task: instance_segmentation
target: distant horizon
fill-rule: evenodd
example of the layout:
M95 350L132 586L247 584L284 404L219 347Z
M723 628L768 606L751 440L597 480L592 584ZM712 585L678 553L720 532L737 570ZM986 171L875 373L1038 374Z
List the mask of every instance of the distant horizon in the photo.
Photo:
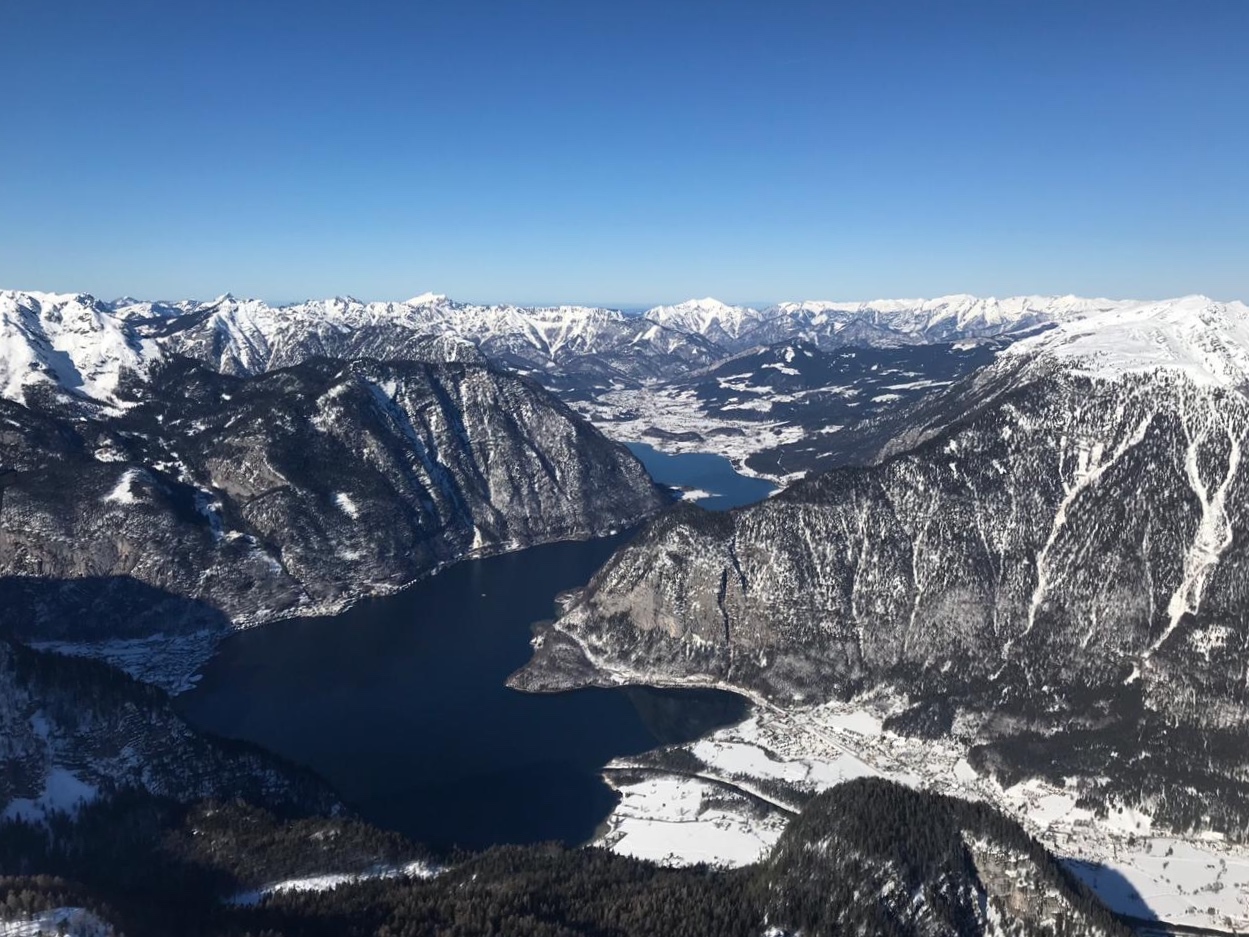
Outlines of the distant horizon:
M784 303L812 303L823 302L851 304L921 300L926 302L958 296L968 296L980 300L1004 300L1027 297L1060 298L1068 296L1081 299L1149 303L1178 299L1188 296L1204 296L1215 302L1249 304L1249 297L1216 296L1201 291L1167 295L1144 296L1140 295L1113 296L1076 293L1071 291L986 294L963 291L923 295L882 294L865 298L843 297L833 295L796 297L792 296L773 300L736 301L705 293L687 296L683 299L623 303L573 300L482 299L459 296L440 290L428 290L409 292L401 296L361 296L342 292L305 296L294 299L273 299L232 290L201 295L142 296L128 291L113 296L90 289L55 289L8 286L0 283L0 291L68 295L83 294L109 304L128 298L137 302L170 303L189 301L209 303L228 295L239 301L259 301L275 309L338 298L354 300L363 303L403 303L426 294L441 295L453 302L482 307L511 305L520 308L578 307L611 310L628 314L641 313L663 306L675 306L706 299L713 299L727 306L763 310Z

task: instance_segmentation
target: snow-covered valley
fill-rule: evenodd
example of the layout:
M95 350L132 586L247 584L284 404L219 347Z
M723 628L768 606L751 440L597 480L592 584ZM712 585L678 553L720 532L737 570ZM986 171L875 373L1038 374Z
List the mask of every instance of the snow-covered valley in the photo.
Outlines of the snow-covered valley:
M779 708L759 699L749 719L694 743L638 759L619 759L609 765L607 777L622 796L597 842L621 853L673 864L713 863L732 867L753 863L768 853L807 796L856 777L874 776L971 800L988 802L1019 820L1115 911L1131 917L1235 933L1249 928L1249 846L1225 843L1220 836L1180 837L1152 830L1150 815L1122 808L1101 814L1077 805L1077 793L1034 778L1006 787L970 767L967 748L952 741L924 741L882 730L882 721L899 710L896 699L882 698L804 708ZM678 771L663 767L678 761L685 765Z

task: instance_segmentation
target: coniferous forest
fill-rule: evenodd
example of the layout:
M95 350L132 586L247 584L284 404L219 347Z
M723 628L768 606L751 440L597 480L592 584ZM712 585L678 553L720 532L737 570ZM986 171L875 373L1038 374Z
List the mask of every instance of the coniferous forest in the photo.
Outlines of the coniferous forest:
M500 846L482 852L435 855L397 835L347 817L284 818L248 805L206 802L190 808L134 791L120 792L41 827L13 820L0 827L0 914L11 919L52 907L83 907L130 937L171 933L213 935L330 935L554 937L587 934L609 937L667 937L678 934L754 937L770 927L801 934L971 934L984 932L987 918L997 914L1008 933L1048 935L1130 933L1017 824L989 807L917 791L877 779L865 779L841 785L812 799L766 860L744 869L666 868L594 848L572 849L560 845ZM265 884L327 872L374 874L412 864L441 871L430 877L382 876L326 889L258 895Z

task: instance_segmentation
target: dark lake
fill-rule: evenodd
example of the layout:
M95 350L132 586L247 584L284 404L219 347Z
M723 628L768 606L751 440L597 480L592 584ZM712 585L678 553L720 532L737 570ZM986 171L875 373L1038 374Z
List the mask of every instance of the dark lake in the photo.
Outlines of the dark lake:
M733 694L706 690L594 689L551 695L527 695L504 687L505 678L528 660L531 623L552 617L554 597L562 590L582 586L628 534L593 541L560 543L457 565L394 596L363 602L338 616L289 620L236 634L223 643L195 689L177 698L179 708L191 722L218 733L256 742L320 773L368 820L434 846L532 842L556 839L575 844L589 839L615 803L599 772L607 761L667 743L688 740L744 718L749 704ZM671 483L735 489L729 462L720 459L722 475L699 480L694 474ZM736 502L741 491L724 495Z

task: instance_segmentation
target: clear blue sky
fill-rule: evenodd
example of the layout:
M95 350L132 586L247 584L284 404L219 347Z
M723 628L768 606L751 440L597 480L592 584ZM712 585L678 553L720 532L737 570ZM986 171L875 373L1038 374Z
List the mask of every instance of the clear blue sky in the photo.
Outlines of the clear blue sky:
M0 286L159 297L208 296L227 291L277 300L344 294L393 299L432 289L465 299L643 304L711 294L730 301L1041 292L1150 297L1194 292L1249 300L1249 2L918 0L914 2L489 2L205 0L0 0Z

